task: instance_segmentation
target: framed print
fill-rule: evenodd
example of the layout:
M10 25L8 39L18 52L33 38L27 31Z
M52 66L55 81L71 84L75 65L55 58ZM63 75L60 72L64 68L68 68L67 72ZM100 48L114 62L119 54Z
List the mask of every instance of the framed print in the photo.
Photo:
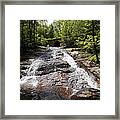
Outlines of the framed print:
M2 1L1 4L1 77L1 118L4 119L115 119L115 120L119 119L119 46L119 1L115 0L107 1L74 1L71 0L67 1Z

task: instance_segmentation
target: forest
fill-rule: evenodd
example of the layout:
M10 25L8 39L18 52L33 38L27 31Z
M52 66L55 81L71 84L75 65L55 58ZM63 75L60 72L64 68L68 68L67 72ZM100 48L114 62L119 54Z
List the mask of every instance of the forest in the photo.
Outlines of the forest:
M20 23L20 34L21 56L23 55L31 49L33 50L37 49L38 46L45 46L49 45L50 46L54 46L54 44L57 40L58 41L60 42L60 46L64 48L79 48L79 51L83 52L85 54L83 55L88 54L88 59L91 61L93 61L99 64L100 62L100 20L54 20L53 23L49 24L47 20L21 20Z
M50 23L50 20L20 20L20 99L23 100L100 100L100 20L52 20Z

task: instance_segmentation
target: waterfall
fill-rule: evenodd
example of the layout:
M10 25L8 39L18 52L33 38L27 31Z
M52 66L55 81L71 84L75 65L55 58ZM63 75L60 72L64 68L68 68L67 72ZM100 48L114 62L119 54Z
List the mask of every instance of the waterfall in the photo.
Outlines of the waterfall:
M96 82L95 82L93 77L88 74L84 69L79 67L73 58L64 50L58 47L49 47L49 50L51 51L49 51L52 58L48 61L50 61L50 60L54 62L54 60L61 59L64 61L65 61L72 67L70 68L74 68L76 70L72 73L71 73L77 80L76 86L77 85L79 85L85 81L87 82L88 86L90 86L92 88L99 89ZM35 75L37 70L38 70L39 66L48 62L47 59L45 62L45 60L41 58L41 55L39 58L33 61L29 68L27 72L27 76L22 77L21 80L21 84L25 82L28 82L34 86L36 86L38 82L36 79L36 78L40 77Z
M57 47L50 47L50 48L53 52L53 58L57 58L57 53L61 53L59 52L63 53L63 58L62 59L63 61L67 61L67 62L71 67L75 69L75 72L74 72L76 76L78 79L78 84L81 84L83 81L83 80L86 81L87 81L89 86L92 88L99 89L97 83L95 82L93 77L89 75L88 74L85 70L77 66L77 64L73 58L64 50L61 49ZM84 79L82 80L80 79Z

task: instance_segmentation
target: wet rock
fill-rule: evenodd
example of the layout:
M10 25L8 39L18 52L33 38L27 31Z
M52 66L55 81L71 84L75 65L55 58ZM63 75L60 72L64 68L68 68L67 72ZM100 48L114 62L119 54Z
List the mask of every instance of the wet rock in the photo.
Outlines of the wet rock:
M45 100L57 100L61 99L59 95L57 94L52 86L48 84L47 85L39 84L36 88L36 92L38 95L40 99Z
M57 87L55 91L59 94L59 97L60 95L62 99L67 99L65 100L69 99L71 98L69 98L72 93L72 89L68 87L60 86L58 87Z
M21 78L27 75L27 70L21 70L20 73L21 73L20 76L21 74L20 78Z
M57 100L84 99L99 99L100 93L100 91L94 88L93 82L95 81L90 78L88 73L83 69L78 67L71 56L64 52L60 49L54 48L56 50L49 49L45 49L42 51L37 52L36 55L39 55L39 58L29 60L21 63L21 82L20 86L21 90L20 89L21 100L25 99L38 100ZM32 63L31 64L31 65L28 64ZM93 87L93 89L90 88Z
M53 81L55 82L55 83L60 81L61 80L57 79Z
M60 82L58 82L54 85L58 86L62 86L62 83Z
M28 65L32 64L31 60L30 62L29 59L25 61L23 61L19 64L24 65Z
M37 67L36 70L35 75L43 75L48 74L52 72L60 71L67 72L71 72L74 70L72 68L68 68L71 66L66 62L61 60L55 60L57 61L53 61L43 62L39 61L38 69ZM32 71L35 69L33 65L33 68L31 68L31 72Z
M54 65L59 68L69 68L71 66L66 62L62 62L64 61L60 62L62 61L59 62L55 62Z
M100 98L99 93L101 92L99 90L91 88L87 89L83 88L85 89L81 89L81 90L77 92L69 98L74 99L75 99L78 100L76 99L81 100L99 100Z
M64 73L71 73L75 71L75 69L71 67L67 68L56 68L56 70L61 71Z
M67 80L61 80L61 83L67 83Z
M19 87L21 88L20 91L20 99L23 100L29 100L33 99L36 95L37 94L33 94L34 88L31 84L23 84Z
M20 68L21 70L25 70L29 68L29 65L21 65Z
M47 91L42 91L39 93L39 97L43 100L60 100L61 99L59 95L53 91L49 91L51 90Z

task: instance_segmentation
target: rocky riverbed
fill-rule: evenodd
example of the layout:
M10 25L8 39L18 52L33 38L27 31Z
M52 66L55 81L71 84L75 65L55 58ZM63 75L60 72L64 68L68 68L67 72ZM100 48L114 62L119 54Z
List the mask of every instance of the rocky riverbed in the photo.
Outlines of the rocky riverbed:
M83 68L79 67L78 65L72 57L68 54L66 50L56 47L51 47L41 50L41 49L36 52L36 57L30 57L21 61L20 68L20 99L23 100L99 100L100 98L100 92L99 83L94 79L96 78L92 73L88 72Z

